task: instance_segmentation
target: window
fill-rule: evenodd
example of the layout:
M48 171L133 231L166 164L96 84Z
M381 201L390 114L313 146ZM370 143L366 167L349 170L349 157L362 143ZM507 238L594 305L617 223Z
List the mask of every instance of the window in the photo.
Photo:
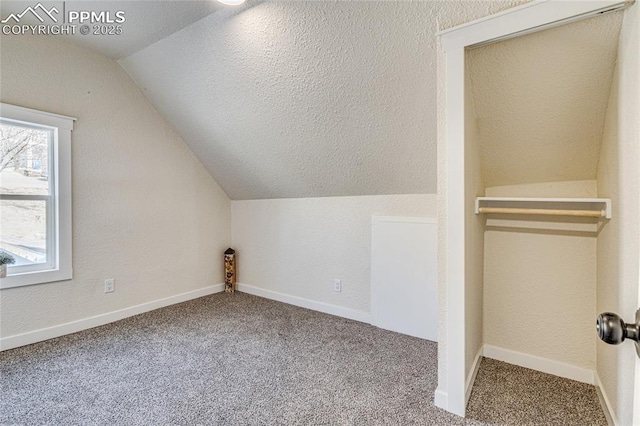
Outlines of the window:
M0 104L0 248L14 257L16 263L8 265L6 278L0 279L0 289L71 279L71 133L75 119L6 104Z

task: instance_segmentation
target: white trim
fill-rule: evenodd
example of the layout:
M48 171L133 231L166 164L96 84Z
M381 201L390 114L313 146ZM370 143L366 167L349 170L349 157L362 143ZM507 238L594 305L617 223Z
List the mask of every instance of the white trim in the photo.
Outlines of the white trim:
M372 224L383 222L400 223L422 223L437 224L437 218L431 217L415 217L393 216L384 216L372 215Z
M545 373L589 384L594 384L594 371L553 360L498 347L491 345L485 344L483 350L483 356Z
M448 396L447 392L443 391L439 388L438 387L435 391L434 396L434 405L439 408L446 410L447 410L448 404Z
M72 279L73 271L69 264L68 267L49 270L41 270L26 272L8 276L4 278L0 279L0 290L30 285L44 284L68 280Z
M446 98L447 118L446 130L448 134L446 148L446 240L445 244L447 249L446 262L447 279L446 290L446 303L447 375L448 411L460 416L465 417L466 403L465 398L466 368L465 291L465 212L462 207L465 203L465 171L464 126L457 125L464 122L464 108L457 108L458 104L464 106L465 75L464 48L447 50L446 57L447 80L446 85L447 94Z
M462 47L468 47L511 38L535 32L591 17L602 12L624 8L633 3L632 1L616 0L600 0L578 1L554 0L543 0L533 2L457 26L438 33L440 37L445 50Z
M363 311L356 310L339 306L281 293L246 284L238 283L237 286L238 291L257 296L320 312L370 324L371 320L370 313Z
M597 372L597 370L594 374L594 382L600 403L609 426L617 426L618 424L617 418L616 418L609 399L605 391L601 381Z
M18 106L4 103L0 103L0 117L10 118L10 119L27 123L35 123L68 130L73 130L74 123L77 119L76 118L53 113Z
M480 366L483 354L483 346L481 345L477 352L475 356L473 365L470 373L468 376L466 383L465 400L467 404L471 395L473 386L475 382Z
M34 124L54 128L53 142L53 172L50 177L52 188L53 202L46 214L51 221L48 225L47 238L48 255L54 256L52 264L47 267L52 269L12 274L10 269L6 278L0 279L0 289L1 289L73 279L72 260L72 195L71 132L73 128L75 118L30 109L8 104L0 103L0 118L20 123ZM49 241L52 236L55 240Z
M534 206L530 208L545 208L544 204L554 204L558 206L551 208L570 209L579 209L599 211L604 210L606 219L612 219L612 206L611 199L607 198L550 198L528 197L476 197L475 202L475 214L479 214L480 207L509 207L509 203L529 203ZM538 206L535 204L542 204Z
M224 283L214 285L168 297L106 313L70 322L25 333L0 338L0 351L8 350L22 346L39 342L85 330L110 323L153 310L220 292L224 291Z
M474 26L480 23L487 21L492 21L502 17L509 14L516 13L520 12L522 9L526 9L531 7L536 6L540 3L543 3L550 0L533 0L533 1L526 3L522 5L507 9L497 13L483 17L467 22L460 24L456 26L438 31L434 34L438 37Z

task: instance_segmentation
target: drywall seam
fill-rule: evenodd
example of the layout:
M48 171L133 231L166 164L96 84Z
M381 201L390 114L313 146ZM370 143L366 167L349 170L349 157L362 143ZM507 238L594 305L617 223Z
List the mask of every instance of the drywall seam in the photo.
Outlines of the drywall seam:
M296 306L320 312L370 324L371 324L371 316L369 312L361 311L342 307L286 294L273 291L246 284L238 283L238 291Z
M224 291L224 285L222 283L183 293L110 312L54 326L32 331L25 333L0 338L0 351L7 350L51 339L85 330L103 325L164 307Z
M587 369L549 359L485 344L483 348L483 356L545 373L578 381L583 383L594 384L594 371Z
M597 371L594 371L594 384L596 388L597 394L606 419L610 426L617 426L618 422L613 410L612 411L612 406L599 377Z

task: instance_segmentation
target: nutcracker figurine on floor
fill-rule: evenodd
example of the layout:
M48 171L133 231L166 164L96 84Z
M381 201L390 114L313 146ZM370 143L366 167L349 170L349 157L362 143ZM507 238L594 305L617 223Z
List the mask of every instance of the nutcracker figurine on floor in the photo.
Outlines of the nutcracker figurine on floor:
M236 262L235 251L230 248L225 251L224 255L225 277L225 292L235 292L236 288Z

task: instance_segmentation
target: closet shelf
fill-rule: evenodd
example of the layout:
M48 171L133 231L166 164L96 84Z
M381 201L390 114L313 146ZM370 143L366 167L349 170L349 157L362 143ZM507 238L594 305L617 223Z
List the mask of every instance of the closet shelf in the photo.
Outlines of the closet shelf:
M477 197L475 203L475 214L507 214L540 215L566 216L579 217L602 218L611 219L611 200L604 198L541 198L507 197Z

